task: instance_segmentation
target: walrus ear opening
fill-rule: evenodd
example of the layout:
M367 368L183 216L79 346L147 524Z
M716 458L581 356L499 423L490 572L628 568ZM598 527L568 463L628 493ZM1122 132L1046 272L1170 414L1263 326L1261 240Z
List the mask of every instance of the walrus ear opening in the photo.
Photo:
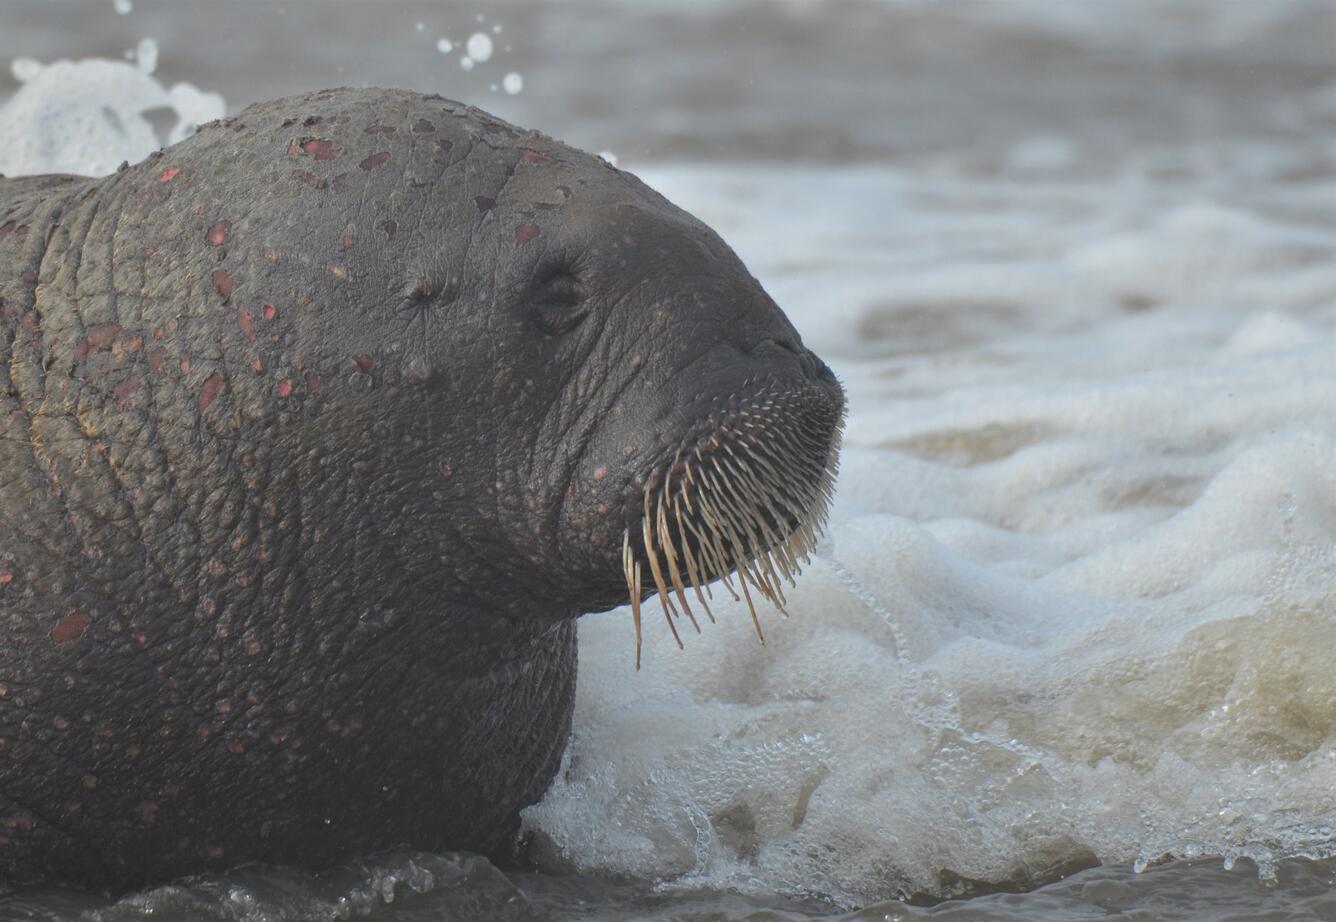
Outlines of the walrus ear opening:
M584 320L589 311L586 297L579 279L569 270L561 269L544 276L529 299L533 320L536 326L545 333L556 336L571 332Z

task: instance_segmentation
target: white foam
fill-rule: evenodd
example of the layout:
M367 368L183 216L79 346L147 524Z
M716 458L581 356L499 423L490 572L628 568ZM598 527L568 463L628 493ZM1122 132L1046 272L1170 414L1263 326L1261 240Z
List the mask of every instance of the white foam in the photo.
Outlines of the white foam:
M723 232L846 383L852 406L831 538L791 597L792 620L768 618L765 649L749 638L749 618L735 607L678 654L664 630L650 630L643 673L634 673L627 612L583 619L576 730L565 773L525 821L553 865L762 892L821 893L852 904L898 893L949 893L955 880L1030 881L1074 858L1118 863L1173 854L1249 855L1267 870L1278 855L1327 853L1336 819L1336 239L1336 223L1295 208L1336 188L1278 183L1269 151L1185 152L1186 167L1159 182L1136 156L1112 177L1038 182L1029 162L998 178L884 169L655 169L648 180Z
M156 64L157 47L147 40L139 45L140 66L108 60L57 61L38 69L0 109L0 135L8 139L0 148L0 174L13 175L47 172L64 172L99 175L113 171L120 162L137 162L166 143L173 143L191 133L199 123L222 117L226 108L220 95L201 92L188 83L177 83L168 90L149 73ZM177 119L165 138L159 137L144 114L164 108L172 111Z

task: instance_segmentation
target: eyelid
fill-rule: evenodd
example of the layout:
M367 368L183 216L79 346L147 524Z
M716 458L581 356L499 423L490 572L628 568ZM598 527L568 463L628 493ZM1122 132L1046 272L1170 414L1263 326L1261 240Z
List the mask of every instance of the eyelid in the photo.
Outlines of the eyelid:
M579 280L572 272L560 270L547 276L536 288L532 297L533 319L539 328L552 335L561 335L571 331L581 323L588 312L583 290Z

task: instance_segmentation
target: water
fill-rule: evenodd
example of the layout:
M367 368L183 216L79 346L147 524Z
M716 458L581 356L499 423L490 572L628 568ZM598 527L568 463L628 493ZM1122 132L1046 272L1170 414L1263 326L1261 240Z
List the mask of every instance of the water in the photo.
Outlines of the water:
M139 60L114 91L122 133L99 122L109 79L85 71L0 114L0 136L52 140L19 170L70 155L108 168L197 119L218 91L228 107L314 85L368 81L438 89L595 150L603 150L721 231L847 385L851 410L832 533L760 648L736 609L678 652L665 631L647 631L644 669L637 675L626 612L584 619L575 733L559 781L525 817L527 852L539 873L504 873L467 856L390 855L320 878L263 868L152 891L114 903L67 893L11 896L0 918L162 918L1203 919L1336 919L1336 425L1336 5L1324 2L1098 3L648 4L484 8L388 3L295 3L273 8L252 42L237 38L258 7L220 3L180 8L139 0L123 16L110 4L0 5L0 58L115 57L155 37L157 79L200 87L158 97ZM100 133L71 138L50 113L81 103ZM457 61L468 36L486 31L494 54L466 73ZM82 16L101 27L83 41L60 28ZM510 72L523 75L522 93L490 92Z

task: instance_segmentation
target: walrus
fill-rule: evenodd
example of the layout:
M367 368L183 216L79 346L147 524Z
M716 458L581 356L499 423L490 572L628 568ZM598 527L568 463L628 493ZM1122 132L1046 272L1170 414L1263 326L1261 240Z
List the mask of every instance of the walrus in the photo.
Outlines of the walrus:
M844 403L840 385L721 238L628 173L566 145L439 96L367 88L323 91L254 105L139 163L102 178L50 176L0 180L0 618L0 876L15 885L54 883L114 891L253 861L321 868L392 846L510 855L521 809L543 795L567 744L576 678L576 616L632 602L638 663L642 599L656 593L672 631L708 616L713 591L778 602L815 543L829 501Z

